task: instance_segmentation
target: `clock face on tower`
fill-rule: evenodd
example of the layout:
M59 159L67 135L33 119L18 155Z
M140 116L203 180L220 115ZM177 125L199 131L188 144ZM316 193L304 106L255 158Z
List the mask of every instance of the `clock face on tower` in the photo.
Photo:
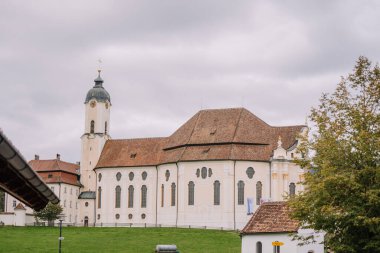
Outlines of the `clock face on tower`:
M90 105L93 109L96 105L96 102L94 101L93 100L90 104Z

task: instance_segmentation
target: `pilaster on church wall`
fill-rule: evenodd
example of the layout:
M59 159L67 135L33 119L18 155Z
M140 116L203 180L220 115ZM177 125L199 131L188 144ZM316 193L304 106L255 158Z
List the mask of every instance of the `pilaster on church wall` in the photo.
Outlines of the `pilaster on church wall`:
M262 184L262 199L268 199L269 197L270 181L269 183L270 175L270 164L267 162L241 161L236 161L236 178L234 187L235 187L236 214L236 228L242 228L246 224L251 216L247 214L248 212L248 207L247 198L251 199L253 204L253 209L254 211L259 207L256 203L256 185L259 180ZM240 180L244 182L244 205L238 205L238 192L237 185ZM252 178L248 178L247 171L248 167L252 167L255 172Z
M158 166L158 174L157 199L157 223L160 224L176 225L176 220L177 206L178 204L178 221L182 218L184 214L184 204L181 200L181 196L184 192L184 186L187 190L187 185L185 186L182 180L185 172L185 169L179 162L178 167L179 172L178 177L179 181L177 181L177 165L172 163L173 164L166 164ZM176 186L176 194L178 194L178 201L176 195L176 198L174 207L171 204L171 186L174 182ZM163 207L162 205L162 184L164 187L164 196ZM166 175L166 171L169 171L168 181Z

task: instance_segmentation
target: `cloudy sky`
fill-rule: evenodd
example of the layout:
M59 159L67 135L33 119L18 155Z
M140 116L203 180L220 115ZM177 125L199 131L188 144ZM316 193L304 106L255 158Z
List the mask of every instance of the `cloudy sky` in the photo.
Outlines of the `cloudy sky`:
M341 76L347 75L352 69L358 57L364 55L374 62L380 62L380 1L348 1L283 1L174 0L98 1L36 1L1 0L0 5L0 90L1 94L0 127L29 161L38 153L42 159L53 158L57 152L62 155L62 159L73 162L80 160L80 138L84 129L84 98L97 75L98 59L102 59L102 76L105 81L104 85L110 94L112 104L110 133L113 138L124 138L168 136L200 109L215 108L245 107L271 125L303 124L312 106L316 106L321 93L333 91Z

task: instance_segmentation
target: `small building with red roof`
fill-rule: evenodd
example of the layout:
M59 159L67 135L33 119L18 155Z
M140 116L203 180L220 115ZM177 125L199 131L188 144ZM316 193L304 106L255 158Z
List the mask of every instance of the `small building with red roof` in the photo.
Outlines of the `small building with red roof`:
M269 252L280 253L324 253L323 234L310 229L302 229L299 222L291 218L291 210L285 201L278 201L276 202L266 202L261 204L241 232L242 242L242 253L265 253ZM297 234L300 236L309 236L313 235L316 242L311 244L306 244L302 246L297 245L302 241L292 240L292 234Z

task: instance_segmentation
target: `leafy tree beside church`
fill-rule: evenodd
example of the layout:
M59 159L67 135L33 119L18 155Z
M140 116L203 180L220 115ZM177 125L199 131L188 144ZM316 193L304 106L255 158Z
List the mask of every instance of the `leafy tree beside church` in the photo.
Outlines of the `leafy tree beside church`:
M311 154L309 160L297 161L310 172L305 175L305 191L289 201L294 211L293 215L302 225L326 232L325 245L329 246L336 253L349 253L353 252L370 253L380 252L380 69L378 65L373 66L367 58L359 57L353 72L341 80L333 94L325 94L321 97L319 106L312 109L310 117L315 130L303 144L300 151Z
M48 221L48 225L51 226L53 226L56 219L58 219L58 216L62 213L63 209L59 204L52 204L50 201L45 208L37 212L34 212L34 213L36 220L40 219L43 220Z

